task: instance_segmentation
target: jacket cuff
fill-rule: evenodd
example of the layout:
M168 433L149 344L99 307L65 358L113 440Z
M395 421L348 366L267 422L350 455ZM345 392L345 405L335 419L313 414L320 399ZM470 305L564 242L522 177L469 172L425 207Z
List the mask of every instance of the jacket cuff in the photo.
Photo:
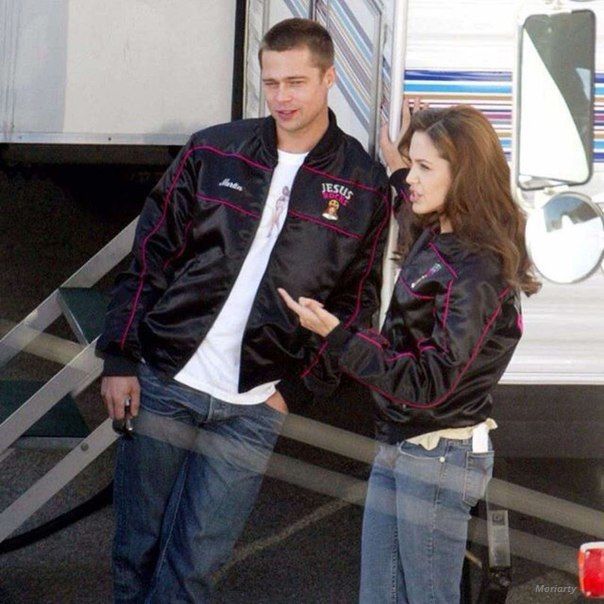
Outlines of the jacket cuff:
M138 368L139 362L133 359L127 357L112 355L106 355L104 359L104 366L102 376L134 376L138 375Z
M340 323L325 337L328 344L329 353L337 355L341 353L349 341L353 336L352 332L343 327L343 323Z

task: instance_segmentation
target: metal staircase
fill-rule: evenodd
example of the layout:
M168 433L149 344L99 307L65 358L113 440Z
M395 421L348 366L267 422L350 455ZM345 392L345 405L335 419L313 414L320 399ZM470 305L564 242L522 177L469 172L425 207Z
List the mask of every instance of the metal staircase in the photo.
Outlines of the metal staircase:
M41 447L68 447L72 450L55 466L0 514L0 542L9 536L43 505L118 438L112 429L110 420L106 420L90 434L73 399L99 377L102 370L102 360L95 355L95 343L101 331L108 298L93 287L131 251L137 219L131 223L0 340L0 371L12 359L32 344L59 316L64 316L83 349L46 383L6 380L0 381L0 460L9 448L18 446Z

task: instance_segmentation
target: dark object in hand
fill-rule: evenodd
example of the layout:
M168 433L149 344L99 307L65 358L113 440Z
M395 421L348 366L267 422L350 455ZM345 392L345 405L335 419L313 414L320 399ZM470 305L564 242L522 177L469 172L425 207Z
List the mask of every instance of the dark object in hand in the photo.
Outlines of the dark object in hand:
M132 416L130 410L131 400L129 396L125 401L125 414L123 419L114 419L112 425L114 431L129 438L131 438L134 432L132 421Z

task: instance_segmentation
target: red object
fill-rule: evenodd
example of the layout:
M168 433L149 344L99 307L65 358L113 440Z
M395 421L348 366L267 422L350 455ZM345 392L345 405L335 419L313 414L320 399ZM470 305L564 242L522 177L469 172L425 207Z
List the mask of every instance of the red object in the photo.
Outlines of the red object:
M604 541L598 542L585 543L580 548L578 556L579 581L581 590L586 597L591 598L604 598Z

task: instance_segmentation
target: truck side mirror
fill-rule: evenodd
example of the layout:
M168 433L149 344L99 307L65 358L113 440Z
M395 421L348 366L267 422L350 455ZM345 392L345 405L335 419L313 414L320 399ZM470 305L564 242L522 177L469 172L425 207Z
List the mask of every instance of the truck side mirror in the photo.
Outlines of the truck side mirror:
M548 200L542 207L531 210L527 223L526 236L530 255L538 271L548 280L558 283L573 283L585 279L597 269L604 258L604 218L599 207L591 201L589 197L573 191L559 193Z
M595 16L591 10L576 10L529 15L518 30L518 59L516 79L515 181L522 190L534 190L562 184L585 184L592 175L595 42Z

